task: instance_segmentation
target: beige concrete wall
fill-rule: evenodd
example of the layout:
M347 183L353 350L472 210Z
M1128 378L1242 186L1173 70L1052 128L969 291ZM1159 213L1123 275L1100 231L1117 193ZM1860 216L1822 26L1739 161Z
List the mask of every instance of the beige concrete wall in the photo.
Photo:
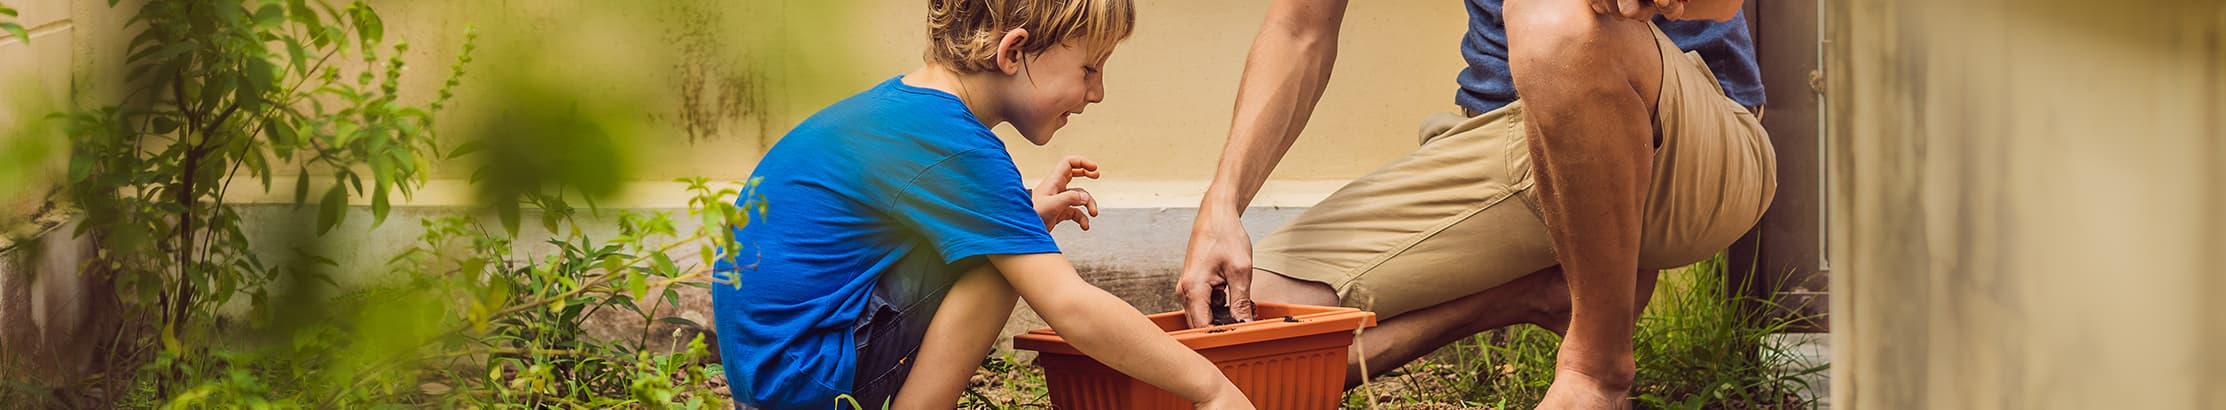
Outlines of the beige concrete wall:
M497 76L545 76L591 98L635 109L648 125L625 135L628 152L612 153L635 165L636 189L625 204L654 207L684 205L669 179L687 175L739 180L747 175L760 153L795 123L824 105L919 65L926 7L921 1L855 3L796 0L650 2L620 5L588 0L521 2L439 2L384 0L375 2L385 16L388 36L410 40L411 69L403 87L423 99L437 87L469 24L479 27L482 48L453 109L440 115L443 132L453 136L482 127L481 119L498 110L481 99ZM1090 156L1105 164L1108 179L1093 185L1113 207L1193 206L1224 142L1240 69L1267 2L1140 0L1137 32L1115 53L1107 69L1108 99L1071 124L1047 147L1031 146L1001 126L1025 175L1033 178L1053 160L1072 153ZM1450 110L1466 13L1456 1L1380 0L1352 4L1335 77L1303 139L1289 154L1261 201L1269 205L1308 206L1335 187L1413 148L1415 123L1427 113ZM104 25L93 37L77 41L81 81L114 83L126 36ZM438 206L466 203L468 165L439 163L434 186L408 204ZM82 19L120 25L122 14L98 0L46 1L75 4ZM240 192L238 202L290 202L291 191L271 193Z
M2107 2L2061 0L1983 1L1872 0L1831 3L1829 15L1830 201L1835 406L1867 409L1974 408L2222 408L2226 401L2226 276L2226 116L2226 4L2208 0Z

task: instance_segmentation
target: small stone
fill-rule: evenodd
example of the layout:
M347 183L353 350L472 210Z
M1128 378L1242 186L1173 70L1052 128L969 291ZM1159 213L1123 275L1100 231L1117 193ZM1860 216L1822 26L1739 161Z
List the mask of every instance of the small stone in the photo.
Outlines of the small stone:
M433 395L435 396L444 395L452 391L451 387L441 383L433 382L427 382L429 383L424 383L419 386L421 392L427 395Z

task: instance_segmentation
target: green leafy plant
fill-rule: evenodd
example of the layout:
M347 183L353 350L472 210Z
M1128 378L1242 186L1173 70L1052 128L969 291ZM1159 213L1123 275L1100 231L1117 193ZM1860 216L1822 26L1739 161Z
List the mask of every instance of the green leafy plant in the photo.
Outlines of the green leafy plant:
M1638 371L1631 394L1634 402L1644 408L1704 409L1727 408L1809 408L1815 403L1799 394L1807 386L1805 380L1827 370L1824 364L1805 363L1786 346L1770 343L1766 339L1801 322L1803 318L1774 316L1746 305L1761 302L1729 291L1738 287L1727 275L1722 255L1679 270L1666 272L1633 337ZM1534 408L1550 387L1561 338L1547 329L1525 325L1485 332L1449 346L1374 381L1380 397L1388 408ZM1367 389L1355 389L1346 396L1348 407L1367 407Z
M258 313L272 310L271 285L283 278L301 281L323 280L314 269L269 265L252 251L238 212L224 201L235 181L254 175L267 193L276 173L294 174L296 203L307 203L313 179L326 175L330 181L319 197L318 230L328 231L342 220L349 198L367 196L375 219L384 220L395 192L407 196L427 176L427 158L437 156L432 115L446 103L470 59L471 34L437 97L423 104L406 101L399 89L408 42L387 40L379 14L361 1L337 7L323 2L188 0L149 2L136 11L123 28L137 33L128 44L126 97L112 104L61 114L73 151L68 173L69 198L88 213L77 234L95 234L103 244L95 268L112 273L120 299L127 305L127 331L108 348L118 363L142 363L157 396L187 403L224 392L248 394L260 389L248 384L210 385L194 381L249 379L260 369L233 365L246 356L208 353L227 329L215 312L242 295ZM360 60L364 68L349 78L335 62Z
M541 406L593 407L632 406L697 408L725 406L708 382L724 379L720 368L708 362L702 325L677 316L680 289L740 284L708 276L720 249L734 249L727 228L747 225L751 213L764 211L763 200L734 203L752 184L716 189L704 178L684 179L692 195L689 212L701 223L696 231L682 236L669 213L616 213L617 236L599 242L585 234L577 213L560 213L546 225L554 251L537 258L517 259L511 233L461 216L428 220L420 246L394 258L394 267L412 278L400 293L433 300L462 301L428 321L448 330L430 337L398 338L423 344L402 349L427 360L438 385L455 387L434 398L443 405L468 407ZM643 323L638 337L596 340L584 328L588 319L606 311L628 314ZM680 324L674 344L687 329L700 330L683 346L652 346L649 333L653 323ZM570 209L562 196L534 194L525 199L539 210ZM667 254L692 245L702 255L699 260L675 261Z

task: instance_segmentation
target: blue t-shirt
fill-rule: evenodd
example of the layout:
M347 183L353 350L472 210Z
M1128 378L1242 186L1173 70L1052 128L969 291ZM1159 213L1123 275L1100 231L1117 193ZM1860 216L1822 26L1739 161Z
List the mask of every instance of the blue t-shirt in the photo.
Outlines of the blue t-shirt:
M735 258L714 268L719 278L738 278L741 285L714 285L715 320L726 373L738 401L768 409L831 409L837 395L851 392L857 351L852 331L880 276L970 269L984 263L983 255L1055 253L1059 250L1032 206L1028 191L1003 144L955 95L903 84L900 76L827 107L800 123L766 153L752 175L762 180L754 191L767 205L763 214L733 232L740 248L721 251Z
M1682 50L1698 52L1718 79L1727 96L1744 106L1759 106L1767 103L1750 36L1742 14L1722 23L1702 20L1674 21L1657 17L1654 21ZM1488 112L1516 101L1517 95L1508 65L1506 32L1501 12L1502 0L1466 0L1471 26L1463 38L1461 52L1468 65L1457 77L1460 88L1455 99L1457 105L1478 113Z

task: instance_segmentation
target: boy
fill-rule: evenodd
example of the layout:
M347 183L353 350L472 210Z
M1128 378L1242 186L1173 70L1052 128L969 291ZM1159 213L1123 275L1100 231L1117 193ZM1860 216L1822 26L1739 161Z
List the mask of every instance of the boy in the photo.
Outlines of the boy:
M721 279L739 280L740 286L715 286L716 321L725 368L738 401L767 409L848 407L844 395L866 408L951 408L1008 318L1016 296L1025 300L1080 349L1116 369L1209 408L1250 408L1241 393L1208 361L1169 338L1128 304L1082 281L1052 241L1048 229L1071 219L1086 229L1097 205L1085 191L1064 186L1074 176L1099 177L1095 162L1069 157L1034 191L1025 188L993 126L1010 122L1031 144L1044 145L1072 114L1103 98L1100 72L1111 50L1134 26L1129 0L933 0L929 20L930 47L923 67L825 108L797 126L767 152L753 176L763 178L755 193L771 204L764 215L734 232L740 248L726 251L736 263L720 265Z

